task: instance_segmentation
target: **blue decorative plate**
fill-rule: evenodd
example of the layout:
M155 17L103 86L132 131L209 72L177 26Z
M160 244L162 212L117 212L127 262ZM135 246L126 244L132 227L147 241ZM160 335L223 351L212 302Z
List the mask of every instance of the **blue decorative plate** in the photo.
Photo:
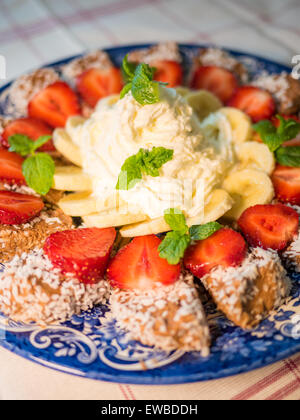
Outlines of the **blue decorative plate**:
M247 332L235 326L221 315L209 299L204 302L205 309L208 316L213 338L211 354L208 358L201 358L197 352L185 353L179 351L168 353L144 346L137 342L129 340L126 332L118 328L110 315L109 308L101 306L82 314L63 324L42 329L35 325L19 325L0 314L0 345L16 354L39 364L67 373L93 379L124 383L157 385L183 383L221 378L262 367L300 352L300 275L291 274L294 285L290 301L283 307L264 321L253 331ZM279 64L247 54L229 51L246 64L253 75L266 70L273 73L291 70ZM123 58L130 50L140 46L127 46L107 50L116 65L120 66ZM182 45L181 50L185 66L187 69L199 47L195 45ZM50 65L57 70L73 58L73 57ZM0 114L6 114L6 104L4 100L0 105ZM1 93L7 86L0 89Z

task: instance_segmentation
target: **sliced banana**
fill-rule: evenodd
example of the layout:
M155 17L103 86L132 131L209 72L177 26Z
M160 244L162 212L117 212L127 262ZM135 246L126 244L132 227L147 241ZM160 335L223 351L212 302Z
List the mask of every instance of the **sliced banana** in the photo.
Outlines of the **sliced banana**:
M231 209L234 203L233 199L228 193L228 192L222 189L217 189L212 192L210 199L204 209L204 217L203 224L218 220L227 212ZM191 225L198 224L196 223L192 223Z
M124 205L124 201L120 198L118 194L114 194L108 197L104 200L93 196L90 192L78 192L66 195L59 201L58 206L63 210L65 214L75 217L80 217L89 215L94 213L106 211L113 209L117 209Z
M253 132L251 119L243 112L238 109L229 107L224 107L219 110L222 114L226 116L230 123L232 130L232 139L235 144L239 144L251 140Z
M113 227L123 226L129 224L140 222L146 219L146 215L139 213L134 214L132 213L128 213L126 207L121 207L121 208L99 213L97 213L86 216L83 217L83 221L87 227L96 227L100 228Z
M223 216L233 205L233 201L227 192L220 189L213 191L213 192L208 203L205 207L203 214L187 219L187 225L189 226L203 224L216 220ZM131 237L142 236L152 234L157 234L169 231L170 229L169 225L166 222L163 217L155 219L146 221L123 227L120 232L123 237Z
M53 188L57 190L66 191L92 191L92 181L91 177L83 172L82 169L74 166L62 166L60 167L56 167L54 177L54 181Z
M236 145L235 149L237 157L240 160L239 169L252 169L261 170L265 172L269 175L271 175L275 168L275 160L274 155L269 149L267 145L258 142L250 141L251 142L246 142Z
M186 97L190 92L191 94L191 90L188 88L183 86L179 86L175 88L176 92L183 97Z
M83 162L82 161L82 157L81 152L78 146L77 146L73 143L71 138L68 134L64 129L59 128L54 131L53 138L54 144L57 150L65 157L74 164L78 166L82 166Z
M197 115L200 120L201 121L207 117L210 114L217 111L222 107L222 103L220 101L216 96L209 92L204 90L200 90L198 91L192 92L185 96L187 102L193 109Z
M234 205L225 215L225 217L231 220L237 220L246 209L257 204L266 204L271 202L274 196L274 189L271 180L267 174L261 171L250 169L244 169L244 170L233 172L226 178L223 184L224 189L229 193L234 200Z

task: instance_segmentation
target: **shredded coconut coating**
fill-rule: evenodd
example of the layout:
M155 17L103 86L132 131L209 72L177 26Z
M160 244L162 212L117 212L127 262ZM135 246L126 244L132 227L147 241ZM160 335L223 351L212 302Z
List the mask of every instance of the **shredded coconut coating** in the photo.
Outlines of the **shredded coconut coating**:
M12 120L8 118L1 116L0 117L0 136L1 136L5 128Z
M147 64L155 63L153 62L157 61L166 60L171 61L175 61L179 63L182 61L179 51L177 43L173 42L168 42L164 43L161 43L155 46L148 48L135 50L129 53L128 57L128 61L140 63L143 62Z
M101 70L106 70L112 67L113 65L107 53L101 50L97 51L91 52L83 56L73 60L69 63L62 67L62 72L65 77L72 80L86 71L95 68Z
M19 185L15 184L11 185L4 182L0 182L0 190L4 190L22 194L32 195L36 197L40 197L41 196L32 189L26 185Z
M0 190L4 190L18 193L23 194L32 195L37 197L41 197L41 196L32 189L26 185L21 185L19 186L15 184L12 185L0 182ZM51 204L51 205L55 205L61 200L64 195L64 193L65 192L52 189L46 194L46 195L41 198L43 198L45 202Z
M10 104L7 110L8 113L14 115L14 118L25 117L27 116L27 112L28 104L33 97L43 89L59 80L59 76L57 72L50 68L43 68L33 72L29 74L20 76L1 96L0 99L1 100L8 96Z
M210 337L210 333L202 305L191 275L187 274L182 276L176 283L170 286L159 285L154 289L142 291L138 290L113 290L110 301L112 314L116 319L120 327L126 329L130 334L133 339L141 342L146 345L153 346L168 351L179 349L186 351L200 351L204 357L209 356Z
M0 262L3 263L11 260L16 255L20 255L43 245L47 237L53 233L69 229L72 227L72 218L64 214L60 209L48 208L46 207L37 218L36 217L28 223L19 225L0 225Z
M218 48L206 48L200 50L200 53L196 61L204 66L219 66L236 73L244 84L247 82L249 77L248 72L245 66L231 55L225 51Z
M288 268L295 271L299 273L300 271L300 231L299 231L297 236L291 244L282 255L283 260ZM293 208L297 207L298 206L293 206ZM298 209L300 210L299 206ZM298 213L300 214L299 210Z
M291 288L291 283L284 268L283 267L277 254L273 251L266 251L260 248L255 248L250 252L248 256L240 267L218 268L208 275L201 279L205 287L210 293L218 307L226 316L230 320L241 328L248 329L255 327L273 310L279 307L289 295Z
M271 74L264 72L253 81L252 84L253 85L266 90L270 92L274 97L277 102L279 112L285 114L293 114L299 112L300 108L300 83L296 80L291 77L288 73L284 72L280 74Z
M0 311L18 322L22 322L26 323L35 322L42 326L54 323L67 321L72 315L92 308L96 305L107 301L110 291L110 287L107 281L103 279L97 285L85 285L81 283L71 275L62 276L59 270L54 268L48 257L44 255L43 250L36 249L29 253L24 253L20 256L15 256L11 262L6 265L3 273L0 273Z

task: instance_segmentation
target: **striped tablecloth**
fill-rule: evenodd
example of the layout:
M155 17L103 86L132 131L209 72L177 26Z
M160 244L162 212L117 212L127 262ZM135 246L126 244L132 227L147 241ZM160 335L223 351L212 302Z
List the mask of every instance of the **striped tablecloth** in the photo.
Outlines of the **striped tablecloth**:
M6 76L8 80L42 64L87 50L123 44L170 40L189 42L213 43L250 52L289 64L293 56L300 53L300 4L299 0L80 0L0 0L0 55L6 58ZM66 375L33 364L0 349L0 396L4 399L97 399L101 400L120 399L124 400L145 399L227 399L300 399L300 355L263 369L231 378L216 381L178 386L156 387L130 386L95 382Z

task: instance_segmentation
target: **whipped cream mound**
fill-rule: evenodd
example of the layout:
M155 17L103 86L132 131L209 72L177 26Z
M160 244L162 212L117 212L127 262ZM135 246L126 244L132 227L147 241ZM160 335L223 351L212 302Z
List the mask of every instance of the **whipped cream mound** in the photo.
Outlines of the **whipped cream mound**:
M135 100L130 92L123 99L116 101L105 99L99 102L93 115L84 123L68 132L72 139L80 148L83 156L83 170L94 178L94 195L102 199L109 196L114 192L121 169L126 159L135 154L142 148L150 150L154 147L163 147L174 150L173 159L162 166L159 177L143 176L143 180L133 188L127 191L120 191L121 198L133 208L137 208L152 219L163 216L165 210L171 207L178 207L189 216L194 217L203 212L204 202L208 200L212 190L220 184L228 167L228 154L215 142L210 141L209 137L203 135L201 127L196 115L186 101L172 89L160 87L161 100L157 103L142 106ZM232 147L229 140L227 147Z

